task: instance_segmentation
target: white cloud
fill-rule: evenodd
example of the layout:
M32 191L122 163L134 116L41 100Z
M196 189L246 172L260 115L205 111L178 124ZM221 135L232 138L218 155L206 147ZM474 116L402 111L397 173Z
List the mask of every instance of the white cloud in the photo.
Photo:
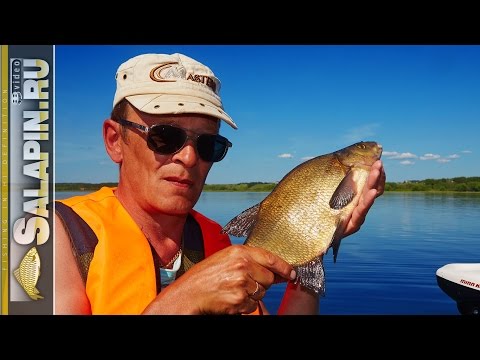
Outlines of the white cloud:
M418 159L422 160L436 160L441 158L441 156L437 154L436 154L429 153L425 154Z
M421 160L434 160L440 163L446 163L450 162L454 159L460 158L460 155L456 154L452 154L445 157L441 157L440 155L431 153L426 153L422 156L418 156L410 152L406 152L400 153L396 151L384 151L382 155L384 158L396 160L401 160L405 159L405 161L401 161L400 164L405 165L413 165L415 162L406 159L415 159L417 158ZM468 149L461 152L464 153L472 153Z
M473 152L469 150L464 150L460 152L464 153L468 153L468 154Z
M278 155L279 158L293 158L293 155L288 153L286 153Z
M306 161L314 158L314 156L305 156L307 157L302 157L301 159L302 161Z
M457 154L453 154L446 157L448 159L456 159L461 157Z
M389 158L387 159L412 159L417 158L417 155L414 154L409 152L400 153L396 152L384 152L384 154L387 153L390 155L385 155Z
M394 156L398 155L400 153L393 151L394 152L388 151L383 151L382 155L385 157Z

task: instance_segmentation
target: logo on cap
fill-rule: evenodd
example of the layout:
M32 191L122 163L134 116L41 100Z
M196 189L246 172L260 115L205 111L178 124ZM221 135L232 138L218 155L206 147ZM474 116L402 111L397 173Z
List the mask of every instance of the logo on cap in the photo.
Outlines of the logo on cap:
M155 81L159 82L170 81L176 81L176 79L186 79L186 71L185 67L180 65L176 62L172 62L170 63L166 63L158 66L152 69L150 73L150 78Z
M170 62L157 66L151 70L150 74L150 78L154 81L159 82L170 82L175 81L178 79L182 79L202 83L206 85L211 88L214 93L216 93L217 85L214 79L206 75L190 74L187 75L187 71L185 67L176 62Z

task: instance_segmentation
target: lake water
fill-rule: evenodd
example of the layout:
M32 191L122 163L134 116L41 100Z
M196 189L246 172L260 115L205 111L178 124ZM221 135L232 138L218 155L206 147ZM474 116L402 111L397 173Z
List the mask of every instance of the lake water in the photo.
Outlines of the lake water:
M331 249L324 258L326 281L326 296L320 300L320 314L330 315L458 315L457 304L438 287L435 273L438 268L449 263L471 263L480 262L480 194L387 193L377 199L360 231L342 240L336 264ZM223 225L243 210L261 201L269 193L227 192L204 192L194 208ZM267 307L271 313L276 313L286 285L278 283L269 289L264 299ZM56 192L58 200L81 192ZM233 243L242 243L245 239L232 237Z

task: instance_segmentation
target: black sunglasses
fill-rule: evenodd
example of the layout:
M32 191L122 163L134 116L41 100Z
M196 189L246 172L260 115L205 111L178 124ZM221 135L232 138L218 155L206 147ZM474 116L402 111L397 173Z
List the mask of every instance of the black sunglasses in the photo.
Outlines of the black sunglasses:
M147 135L147 145L153 151L160 154L173 154L181 150L185 145L189 138L195 142L198 153L201 159L207 162L217 162L222 160L225 156L229 148L233 145L228 139L218 134L196 134L196 137L190 137L184 129L172 125L156 124L150 127L144 126L124 119L120 119L115 121L122 125L137 129L143 132Z

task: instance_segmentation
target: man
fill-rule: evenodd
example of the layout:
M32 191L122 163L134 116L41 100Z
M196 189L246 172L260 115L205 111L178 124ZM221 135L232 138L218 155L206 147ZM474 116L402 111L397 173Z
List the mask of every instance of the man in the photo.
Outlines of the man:
M106 150L112 160L119 165L118 187L103 189L88 195L57 201L55 267L55 314L234 314L267 313L262 300L266 291L274 282L289 281L279 314L315 314L318 310L319 296L294 283L296 275L292 267L280 258L263 249L231 244L228 235L222 234L220 225L193 210L212 164L223 159L232 143L219 134L220 120L237 129L236 123L224 111L219 94L220 82L208 67L182 54L147 54L134 57L121 65L116 74L117 87L111 117L103 123L103 135ZM354 212L346 230L346 236L358 231L376 197L383 193L385 180L382 164L379 160L374 166L362 199Z

